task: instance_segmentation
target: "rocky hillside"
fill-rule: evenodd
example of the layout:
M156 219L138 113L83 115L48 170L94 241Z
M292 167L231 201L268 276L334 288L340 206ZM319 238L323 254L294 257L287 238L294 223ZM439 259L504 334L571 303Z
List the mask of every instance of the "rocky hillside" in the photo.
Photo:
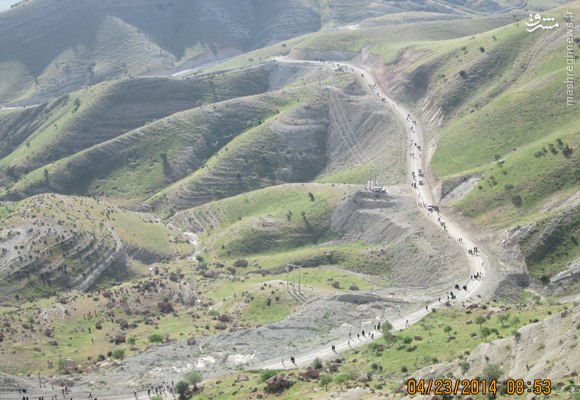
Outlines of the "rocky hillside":
M500 366L504 378L521 379L532 381L536 379L546 379L557 380L572 372L580 369L578 342L578 327L580 323L580 309L575 302L571 310L564 306L560 312L554 314L543 321L530 324L518 329L516 335L481 344L464 359L460 359L450 363L438 364L417 371L412 375L417 379L436 379L451 373L455 376L470 379L483 376L484 370L486 366L491 364ZM574 378L576 374L567 376Z
M124 211L105 201L100 201L89 198L72 197L50 194L32 197L21 202L0 207L1 224L0 229L0 275L7 284L0 287L0 296L5 297L17 294L24 299L54 294L54 291L75 289L86 290L94 287L105 279L125 279L138 272L132 265L133 258L146 265L181 253L189 253L192 249L187 240L146 216Z

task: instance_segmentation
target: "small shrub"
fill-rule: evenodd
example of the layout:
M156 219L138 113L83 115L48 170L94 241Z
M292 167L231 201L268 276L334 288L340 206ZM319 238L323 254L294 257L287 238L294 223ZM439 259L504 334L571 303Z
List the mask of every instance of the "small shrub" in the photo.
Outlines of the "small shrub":
M263 370L265 371L261 372L260 377L261 382L264 382L270 378L277 375L279 371L277 370Z
M125 350L121 349L116 349L112 354L112 358L119 360L121 360L124 358L125 354Z

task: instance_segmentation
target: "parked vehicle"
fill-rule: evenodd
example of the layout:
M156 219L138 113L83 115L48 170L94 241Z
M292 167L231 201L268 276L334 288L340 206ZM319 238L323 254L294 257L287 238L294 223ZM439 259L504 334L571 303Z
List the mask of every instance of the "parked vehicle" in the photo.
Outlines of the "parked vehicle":
M419 185L423 185L423 181L421 180L419 180L418 183Z

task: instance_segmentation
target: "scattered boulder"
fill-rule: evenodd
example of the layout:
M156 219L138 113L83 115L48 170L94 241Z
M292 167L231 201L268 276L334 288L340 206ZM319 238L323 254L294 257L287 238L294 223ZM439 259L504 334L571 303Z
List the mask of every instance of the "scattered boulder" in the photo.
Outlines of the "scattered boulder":
M562 376L562 378L568 378L578 376L577 372L575 371L577 370L572 370L574 371L571 371Z
M338 281L334 281L333 283L332 281L331 287L338 289L340 289L340 282Z
M161 302L157 304L157 305L161 312L167 312L167 313L175 311L171 303L167 302Z
M58 342L56 340L52 340L48 342L51 346L58 346Z
M240 267L245 268L249 265L248 264L247 260L244 259L240 259L234 262L234 267Z
M118 322L121 327L125 328L129 326L128 322L124 319L120 319L119 322Z
M422 339L422 337L420 336L414 336L414 340L417 341L421 341Z
M360 382L364 383L367 382L372 381L372 376L371 374L367 374L360 377L360 378L356 380L356 382Z
M329 278L327 278L326 281L330 281L328 282L333 281L333 278L331 277Z
M213 279L217 277L218 275L219 274L215 271L208 270L204 272L204 276L205 278L209 278Z
M319 371L314 369L311 369L304 372L300 373L299 374L300 377L310 379L318 379L320 375Z
M73 371L76 371L78 367L78 365L75 361L70 359L66 359L65 373L69 373Z
M250 378L246 375L240 375L234 382L234 383L238 383L244 381L248 381L249 379Z
M224 322L228 322L230 321L230 317L226 314L223 314L218 317L218 319L219 321Z
M4 339L4 335L1 331L0 333L0 341L1 343Z
M60 298L59 301L61 304L65 304L67 303L67 299L65 298Z
M471 304L466 308L469 309L474 309L478 308L478 304Z
M21 326L25 329L30 329L30 325L27 323L25 323Z
M267 385L269 390L272 391L276 391L283 387L287 387L292 386L293 382L291 378L286 377L284 373L275 376L269 379L265 382ZM258 397L259 395L258 393L257 397L257 398L261 398L262 397Z
M116 342L119 343L125 343L126 341L126 337L124 335L120 334L116 334L115 339Z
M351 286L350 284L349 290L358 291L360 290L358 286L354 284L352 284Z
M102 327L102 325L100 321L97 321L95 324L95 328L100 330Z
M47 337L52 337L53 333L51 329L50 328L46 328L44 332Z
M105 291L101 294L106 298L111 298L112 296L112 292L108 291Z
M170 275L169 278L171 281L176 282L177 282L178 278L176 275Z
M329 371L333 372L337 372L338 368L341 365L337 364L331 364L329 367Z
M215 325L215 329L223 330L227 329L227 326L226 325L222 323L219 323Z
M473 321L471 320L467 320L466 323L467 325L472 324L473 324Z
M193 337L190 337L188 340L187 338L187 343L188 345L192 345L196 343L196 341L195 337L191 336Z

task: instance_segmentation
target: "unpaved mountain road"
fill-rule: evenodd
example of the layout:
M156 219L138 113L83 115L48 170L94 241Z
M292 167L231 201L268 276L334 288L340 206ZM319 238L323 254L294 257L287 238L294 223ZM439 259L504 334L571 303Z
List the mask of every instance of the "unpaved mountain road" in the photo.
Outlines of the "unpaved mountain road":
M491 258L485 250L463 229L446 216L438 215L427 210L424 204L433 203L433 198L429 183L422 177L426 184L422 186L417 185L416 193L417 205L422 213L443 231L441 224L437 221L438 217L446 223L446 232L455 240L462 238L463 242L461 246L464 252L472 274L484 272L484 280L471 280L467 277L467 283L459 283L460 285L467 284L468 290L453 291L457 296L457 301L466 300L485 293L495 268ZM362 66L341 63L341 65L348 65L349 71L355 73L363 78L367 85L374 86L373 95L377 94L386 100L381 102L391 109L403 123L408 137L407 142L407 154L408 174L407 185L414 181L412 172L424 167L426 160L419 154L423 153L410 143L416 143L424 149L424 141L423 130L418 118L408 109L389 97L380 86L372 73ZM337 340L319 347L302 352L298 352L291 354L280 354L277 358L255 363L247 368L264 369L286 369L309 366L315 358L319 357L323 360L329 360L337 358L341 352L364 345L380 338L383 334L373 328L357 339L355 333L351 339L346 336L341 340ZM423 308L408 314L403 314L389 321L393 326L393 331L398 331L404 329L407 323L411 325L417 322L430 312ZM113 393L106 394L106 390L95 390L92 394L98 394L98 398L102 400L127 400L136 399L129 387L125 394ZM281 63L306 64L310 67L334 69L331 63L277 59ZM85 383L73 388L69 398L87 397L90 389ZM1 399L19 400L21 396L14 392L7 393L3 392ZM436 301L428 305L429 310L442 306L448 300L442 297L441 302ZM138 391L138 400L148 400L147 391ZM476 256L469 254L469 249L479 246L480 255ZM41 394L47 396L54 392L48 390L40 390ZM86 377L97 381L102 379L102 375ZM290 363L290 356L295 356L296 364ZM417 121L417 125L410 123L407 118ZM173 400L172 395L167 395L166 399ZM331 345L335 345L335 350L331 350ZM31 395L37 395L35 389ZM374 339L369 336L372 332ZM410 156L413 152L417 156ZM30 378L32 383L35 378Z
M462 239L461 245L472 273L482 272L484 279L477 280L469 280L467 284L468 290L455 291L458 301L468 299L484 292L496 265L490 263L491 258L485 250L464 230L447 217L428 211L424 205L434 203L429 183L425 181L425 185L417 185L416 193L417 197L417 204L421 212L435 224L437 224L456 240ZM374 94L385 99L382 103L389 107L403 123L408 137L407 155L408 171L408 183L417 182L412 173L424 168L423 164L425 160L422 156L422 152L418 147L424 149L424 138L423 131L420 121L412 112L389 97L381 87L372 72L363 67L346 63L339 63L343 66L347 66L349 71L362 77ZM292 354L296 360L295 365L290 362L290 354L281 354L280 358L270 360L256 364L253 368L268 369L287 369L297 367L306 367L312 364L313 360L318 357L323 360L329 360L337 357L339 353L354 348L359 347L381 337L383 334L373 329L374 339L365 333L365 337L353 338L345 337L343 340L301 353ZM421 309L410 314L401 316L396 321L391 321L394 332L405 328L406 324L412 325L420 320L430 312L426 309ZM335 68L331 63L295 60L288 60L281 58L276 58L279 63L305 63L326 68ZM444 298L427 306L429 310L442 306L448 300ZM468 252L477 246L479 253L476 257ZM438 219L445 223L444 229ZM335 351L330 348L334 343Z

